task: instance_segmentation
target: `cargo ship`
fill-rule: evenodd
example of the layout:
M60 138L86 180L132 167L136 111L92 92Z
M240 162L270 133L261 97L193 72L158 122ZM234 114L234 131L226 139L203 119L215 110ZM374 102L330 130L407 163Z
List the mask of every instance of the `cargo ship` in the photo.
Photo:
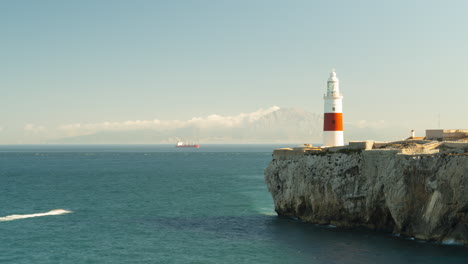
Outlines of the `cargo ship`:
M200 148L200 145L198 144L190 144L179 141L178 141L175 147L180 148Z

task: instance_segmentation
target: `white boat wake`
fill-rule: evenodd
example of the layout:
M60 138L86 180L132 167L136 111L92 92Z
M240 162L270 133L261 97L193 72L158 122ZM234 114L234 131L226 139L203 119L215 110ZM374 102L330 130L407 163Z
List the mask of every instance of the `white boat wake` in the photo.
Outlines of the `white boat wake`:
M59 215L63 214L72 213L72 211L70 211L62 209L56 209L45 213L28 214L18 215L11 215L3 217L0 217L0 222L6 221L10 221L15 220L29 218L45 216L54 215Z

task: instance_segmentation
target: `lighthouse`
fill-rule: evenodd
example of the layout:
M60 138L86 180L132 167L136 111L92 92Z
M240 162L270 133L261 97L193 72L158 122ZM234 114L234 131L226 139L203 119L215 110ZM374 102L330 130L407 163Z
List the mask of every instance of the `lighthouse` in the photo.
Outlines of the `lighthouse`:
M343 97L339 89L339 81L334 70L333 69L327 83L327 91L324 97L324 121L323 146L343 146L344 144L343 126L342 105L342 101Z

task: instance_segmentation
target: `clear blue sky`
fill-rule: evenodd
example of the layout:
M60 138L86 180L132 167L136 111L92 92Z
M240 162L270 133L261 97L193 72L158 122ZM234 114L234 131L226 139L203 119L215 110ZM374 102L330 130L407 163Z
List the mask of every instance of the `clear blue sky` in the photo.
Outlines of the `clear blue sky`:
M343 92L346 122L385 120L386 125L420 129L437 126L437 117L440 112L443 128L468 128L467 110L468 82L465 76L468 71L468 1L434 1L426 0L360 1L192 0L149 1L94 0L66 1L60 0L0 1L0 90L0 143L34 142L23 133L28 123L40 126L51 133L58 126L74 123L122 122L127 120L178 119L183 120L211 114L232 115L273 106L302 108L320 114L323 108L323 97L330 68L336 68Z

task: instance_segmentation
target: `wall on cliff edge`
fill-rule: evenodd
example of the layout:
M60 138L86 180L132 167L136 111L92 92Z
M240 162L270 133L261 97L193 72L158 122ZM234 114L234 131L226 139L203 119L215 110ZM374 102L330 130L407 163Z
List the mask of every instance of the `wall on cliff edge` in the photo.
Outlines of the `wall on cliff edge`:
M313 152L309 153L290 151L275 151L273 159L265 171L265 181L275 203L275 209L278 215L296 217L308 222L323 224L330 224L343 227L365 227L373 229L386 230L423 240L452 241L468 245L468 154L403 155L397 150L375 150L349 150L334 152Z

